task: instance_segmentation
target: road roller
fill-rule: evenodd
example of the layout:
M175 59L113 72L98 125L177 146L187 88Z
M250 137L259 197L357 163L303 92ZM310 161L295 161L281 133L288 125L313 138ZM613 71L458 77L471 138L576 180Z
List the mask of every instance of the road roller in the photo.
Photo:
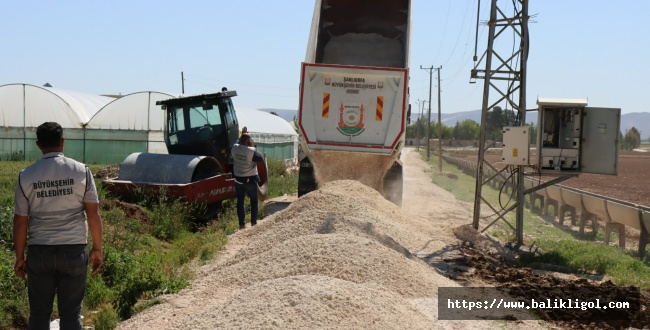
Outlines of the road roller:
M232 99L238 93L223 88L221 92L169 99L156 102L165 113L164 138L168 154L144 153L131 153L121 164L118 177L105 180L104 185L110 194L128 199L143 195L157 195L162 194L189 202L206 204L208 210L213 210L224 200L236 198L234 177L232 171L233 162L230 151L239 136L239 125ZM264 199L268 191L268 182L266 161L257 163L260 179L258 192L260 199Z

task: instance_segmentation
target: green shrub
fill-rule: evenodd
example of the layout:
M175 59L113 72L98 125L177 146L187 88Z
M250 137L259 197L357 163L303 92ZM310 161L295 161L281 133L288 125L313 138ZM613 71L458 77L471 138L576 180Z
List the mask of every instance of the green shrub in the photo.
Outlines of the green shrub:
M634 285L643 288L650 288L650 268L637 258L618 248L601 244L596 244L592 242L567 239L557 241L545 239L537 242L544 252L539 253L522 253L520 259L523 264L533 267L542 268L551 265L566 272L579 273L589 273L606 274L618 285Z
M174 293L187 286L190 277L186 270L173 262L173 258L166 258L164 254L158 250L150 254L134 255L127 252L108 249L105 253L104 271L102 276L107 286L116 292L115 302L118 313L122 319L128 319L132 314L132 308L141 299L151 299L163 294Z
M168 200L167 198L161 197L158 204L154 206L150 216L153 223L153 235L157 238L167 241L172 241L184 233L190 230L191 218L194 212L193 208L188 204L179 200Z
M168 257L176 264L182 265L188 263L193 259L199 254L201 245L202 243L200 237L197 235L193 235L187 232L176 238L174 242L171 250L168 254Z
M95 330L111 330L115 328L119 325L120 319L118 314L116 310L112 304L108 303L101 306L94 317L93 324Z
M269 178L269 189L268 198L271 198L285 195L285 194L289 195L293 194L297 192L298 180L298 173L288 174L285 173L283 176L274 176Z
M203 264L211 259L217 251L219 251L222 247L226 245L227 241L227 236L223 227L217 222L214 222L209 225L201 230L197 235L201 240L200 250L198 256L200 263ZM237 218L233 216L231 219L235 220Z
M8 249L0 247L0 329L8 329L16 327L26 327L29 313L27 295L27 290L25 282L20 278L16 277L14 271L15 253Z
M0 207L13 206L14 202L14 196L17 183L18 176L20 171L31 164L31 162L2 162L2 166L0 166Z
M286 174L287 167L285 162L281 160L267 159L268 176L271 177L277 176L281 176Z
M14 211L12 206L0 206L0 248L7 247L5 248L13 249L13 223Z
M6 155L6 159L4 160L8 161L17 162L24 161L25 158L22 150L17 151L11 152L11 153Z
M106 211L101 211L104 227L104 244L119 250L134 252L143 246L143 242L146 238L144 229L138 220L126 219L123 211L118 208L112 208Z
M114 298L114 293L108 288L101 275L91 275L90 272L87 278L86 291L83 303L86 310L92 311L96 309L102 305L111 302Z

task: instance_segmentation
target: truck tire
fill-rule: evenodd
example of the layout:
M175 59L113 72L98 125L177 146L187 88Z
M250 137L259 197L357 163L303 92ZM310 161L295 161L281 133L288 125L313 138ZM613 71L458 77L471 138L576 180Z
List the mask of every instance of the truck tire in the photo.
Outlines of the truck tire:
M387 172L384 178L383 190L384 192L384 197L391 202L401 207L402 205L403 179L403 167L399 162L395 162L391 168Z
M304 157L304 158L300 160L299 174L298 191L298 197L299 197L317 189L316 179L315 178L314 169L312 164L308 157Z

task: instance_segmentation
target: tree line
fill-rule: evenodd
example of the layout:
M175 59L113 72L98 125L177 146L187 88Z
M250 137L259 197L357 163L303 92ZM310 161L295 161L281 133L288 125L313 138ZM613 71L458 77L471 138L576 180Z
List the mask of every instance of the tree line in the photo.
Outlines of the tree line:
M508 126L515 126L516 116L512 110L504 110L498 106L487 113L487 118L486 136L488 140L497 141L502 141L502 128ZM441 124L441 135L443 140L478 140L480 132L480 124L470 119L466 119L457 123L453 127ZM426 118L421 118L406 127L406 138L417 138L418 136L422 139L426 139ZM434 121L429 123L430 135L432 139L438 139L438 123ZM527 126L531 127L531 143L536 143L536 125L528 122Z
M513 110L504 110L498 106L487 113L486 120L487 121L486 134L487 140L496 141L503 141L503 133L502 128L509 126L516 126L517 117ZM453 126L441 125L441 136L443 140L478 140L480 132L480 124L470 119L466 119L457 123ZM623 150L630 150L639 148L642 140L640 133L634 126L623 134L619 131L619 148ZM426 139L426 132L427 125L426 118L420 118L406 127L406 138L417 139L415 138ZM526 124L530 129L531 144L537 144L537 125L531 122ZM439 139L438 132L438 123L434 121L428 123L431 139Z

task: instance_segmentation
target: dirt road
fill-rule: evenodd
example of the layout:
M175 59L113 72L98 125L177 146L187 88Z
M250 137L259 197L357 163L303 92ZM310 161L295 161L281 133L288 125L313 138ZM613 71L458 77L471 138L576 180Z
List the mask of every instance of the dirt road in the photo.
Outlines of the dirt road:
M517 329L523 327L534 329L550 328L548 324L537 321L458 321L438 320L438 287L461 287L449 278L460 268L446 261L460 257L458 236L471 240L488 250L496 248L489 240L477 238L465 225L470 222L472 206L457 200L452 195L431 183L427 166L413 149L406 149L402 156L405 166L403 208L399 208L384 199L374 190L355 181L334 181L292 203L285 209L265 218L258 225L232 234L225 248L213 261L197 270L197 278L190 287L177 294L160 297L160 303L122 323L117 329L292 329L315 328L428 329Z

